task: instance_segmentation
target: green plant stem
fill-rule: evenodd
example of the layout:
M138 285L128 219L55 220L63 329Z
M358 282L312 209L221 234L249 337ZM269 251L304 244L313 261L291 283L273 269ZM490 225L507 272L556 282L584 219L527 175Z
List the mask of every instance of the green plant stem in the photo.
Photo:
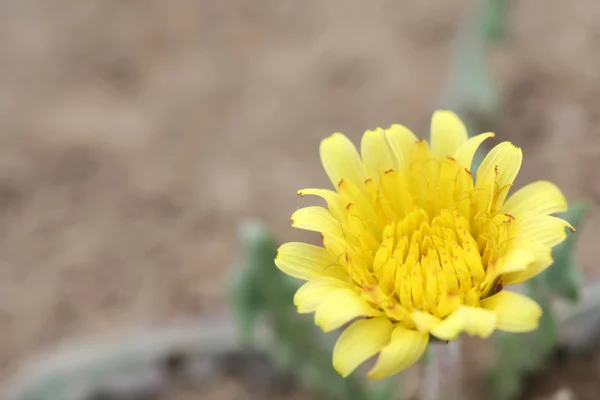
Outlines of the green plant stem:
M462 399L463 395L462 389L463 385L463 368L461 339L447 342L434 342L429 345L429 350L428 361L425 365L420 394L420 400L458 400Z

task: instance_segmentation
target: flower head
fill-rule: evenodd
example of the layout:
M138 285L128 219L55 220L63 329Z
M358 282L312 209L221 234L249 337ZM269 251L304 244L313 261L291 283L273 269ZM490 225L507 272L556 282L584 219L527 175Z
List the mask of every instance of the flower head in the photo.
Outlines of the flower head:
M406 127L398 125L366 131L362 139L360 155L349 139L340 133L335 133L322 141L320 148L321 161L336 190L308 189L299 191L299 195L314 195L324 199L328 207L311 206L297 210L292 216L293 227L321 233L323 247L297 242L283 244L278 251L276 266L287 274L307 281L296 293L294 300L299 313L314 313L315 323L327 333L353 321L341 334L334 349L333 365L345 377L370 357L380 354L368 376L377 379L395 374L417 361L427 347L430 335L446 341L456 339L461 332L486 338L496 329L511 332L524 332L536 329L542 311L536 302L520 294L502 289L507 285L522 282L538 274L552 264L551 249L565 239L567 222L550 214L567 211L567 202L558 188L548 181L534 182L507 196L522 163L522 150L508 142L499 143L484 158L474 179L470 170L474 154L481 143L494 134L486 133L469 138L463 122L451 111L436 111L432 117L430 143L419 139Z

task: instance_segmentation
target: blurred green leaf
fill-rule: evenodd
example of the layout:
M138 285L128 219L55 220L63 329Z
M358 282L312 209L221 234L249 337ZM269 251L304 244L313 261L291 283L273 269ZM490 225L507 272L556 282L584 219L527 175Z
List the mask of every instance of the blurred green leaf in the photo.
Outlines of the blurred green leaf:
M573 253L573 248L578 233L569 233L566 240L553 249L553 253L554 263L541 276L551 292L572 301L577 301L579 298L579 293L581 282L581 270L574 258ZM575 229L579 229L588 213L590 208L586 202L577 202L570 205L568 212L561 216L564 219L571 223Z
M469 130L472 134L480 133L481 129L489 130L490 122L496 121L501 114L502 108L502 98L491 69L489 68L486 51L491 39L490 32L490 25L503 29L504 24L500 14L499 0L481 0L473 10L457 40L450 62L450 67L447 85L442 95L441 106L456 111L467 123ZM482 25L482 21L489 21Z
M514 398L519 392L521 385L520 379L521 375L520 371L521 367L522 354L527 351L525 344L517 335L503 332L497 332L494 336L497 349L497 358L493 367L490 368L486 377L486 387L491 398L497 400L508 400Z
M499 42L505 39L506 35L506 29L509 3L508 0L487 0L487 6L485 10L483 21L483 29L488 39L492 42Z
M394 396L398 385L398 380L396 377L392 377L371 388L369 391L369 400L391 400L395 398Z
M252 273L250 269L236 269L236 274L228 281L228 294L230 306L234 313L242 342L246 345L253 343L255 336L254 331L259 318L259 314L264 307L262 299L253 289L252 280Z
M527 294L542 307L543 313L538 329L530 333L522 334L499 333L495 335L497 360L488 373L488 386L490 395L496 400L510 400L518 397L522 389L523 380L529 375L537 373L543 369L548 359L556 349L558 343L556 322L553 311L550 306L550 296L557 295L575 301L578 297L581 285L579 268L573 258L574 234L569 234L568 238L553 250L554 264L543 273L531 279L525 283ZM561 217L570 222L576 229L581 226L589 209L588 203L578 202L570 205L569 211Z
M472 10L472 14L465 24L455 44L455 48L451 57L447 85L443 91L440 107L455 111L465 123L471 136L492 130L502 115L502 97L494 76L488 65L486 50L491 42L497 42L503 39L506 26L506 14L508 5L506 0L482 0ZM471 171L475 177L479 166L485 153L485 142L474 156Z
M333 368L332 363L333 341L331 336L326 335L317 328L311 318L297 314L292 298L299 286L299 281L290 278L277 269L274 263L278 246L269 231L262 224L255 222L246 222L240 226L240 239L242 246L241 259L233 277L229 281L228 287L230 300L243 339L252 344L254 327L259 317L268 317L273 336L269 354L276 368L282 373L294 376L300 385L320 393L328 399L388 400L393 398L394 386L380 385L369 389L357 374L343 379Z
M557 340L557 332L553 313L546 297L547 293L542 281L539 276L526 283L527 294L539 303L543 310L538 329L529 333L517 333L497 332L494 336L496 351L496 359L494 364L489 370L486 376L488 392L491 398L495 400L509 400L517 398L521 393L524 380L528 375L537 373L544 367L546 362L556 348Z

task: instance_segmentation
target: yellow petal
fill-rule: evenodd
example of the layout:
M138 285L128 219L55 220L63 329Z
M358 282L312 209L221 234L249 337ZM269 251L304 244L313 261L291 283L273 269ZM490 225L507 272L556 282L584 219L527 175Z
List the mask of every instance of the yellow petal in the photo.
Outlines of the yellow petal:
M369 377L373 379L382 379L400 372L413 364L421 358L427 346L429 339L429 334L425 332L420 332L409 329L399 324L393 330L390 343L383 348L374 366L368 373Z
M477 172L476 183L477 187L472 190L473 202L474 207L470 207L467 196L463 196L468 200L462 204L463 208L468 205L464 211L471 213L471 219L478 215L485 216L489 215L492 210L492 205L494 198L496 187L495 181L496 177L494 173L481 174ZM482 171L480 166L478 171Z
M509 142L502 142L494 147L486 156L482 162L478 170L476 180L476 187L481 189L482 183L490 181L490 176L495 177L491 182L495 182L497 188L499 189L512 184L518 173L522 162L522 150Z
M436 158L441 159L447 156L453 156L463 143L467 142L468 136L467 129L462 121L454 112L443 110L439 110L434 112L431 123L431 146L432 152Z
M500 259L501 265L497 272L500 274L506 274L514 272L522 271L526 270L529 265L533 263L536 259L534 254L530 251L523 249L518 249L510 252Z
M431 334L443 340L453 340L457 338L462 331L466 331L469 335L487 338L493 331L495 327L496 319L495 313L481 308L462 306L443 320L440 324L431 329Z
M300 196L310 195L317 196L323 198L326 202L331 213L335 218L343 222L347 222L347 216L346 205L342 200L340 194L331 190L325 189L317 189L310 188L297 191Z
M388 171L382 176L381 185L383 196L379 197L389 199L395 213L399 216L404 216L415 208L414 200L408 188L408 182L406 174L404 172L392 171Z
M378 129L366 131L362 138L361 145L361 153L368 179L369 178L374 179L375 182L378 182L380 177L387 171L392 170L397 170L398 166L398 161L396 157L393 153L388 143L385 131L379 127Z
M414 310L411 314L411 318L416 327L418 331L425 332L430 332L432 328L438 325L442 321L433 315L418 310Z
M482 297L487 296L495 290L499 282L499 278L502 276L502 283L507 285L515 274L524 274L536 261L536 255L531 251L524 249L517 249L501 257L496 263L489 263L485 278L482 283L481 289Z
M543 246L552 247L562 242L567 236L565 229L568 228L573 229L568 222L557 217L546 215L535 215L529 214L517 220L517 227L514 238L511 244L510 248L527 248Z
M376 354L389 343L391 336L393 325L387 317L377 317L371 319L359 320L355 322L343 331L336 343L333 352L333 365L337 372L341 374L344 378L350 375L358 366L371 357Z
M306 230L319 232L335 236L342 236L342 229L339 222L331 214L327 209L317 206L311 206L309 207L302 208L294 212L291 218L293 227Z
M566 212L568 207L567 202L565 198L558 187L552 183L547 181L538 181L529 184L520 189L510 196L502 208L502 212L510 214L517 217L525 213L552 214Z
M360 188L364 187L365 175L363 169L361 160L357 150L353 143L344 135L340 133L335 133L321 141L320 149L320 155L323 166L334 187L337 188L341 180L345 179L350 181Z
M471 171L471 167L473 158L477 150L483 141L489 138L494 137L494 133L490 132L477 135L469 139L460 146L455 153L453 157L456 161L458 165Z
M331 277L321 277L307 282L296 291L294 298L294 304L296 305L298 313L310 313L315 311L320 303L331 293L340 288L352 288L347 282Z
M413 149L410 160L409 179L409 185L413 198L420 199L419 204L430 216L432 212L430 208L433 202L432 193L432 187L431 183L438 181L439 170L439 164L432 154L427 142L423 139L416 143Z
M539 305L531 299L518 293L507 291L502 291L480 302L482 307L496 314L496 325L497 329L510 332L528 332L537 328L539 320L543 313Z
M535 261L530 264L525 270L504 274L502 277L502 284L515 284L523 282L539 274L553 264L552 251L550 247L541 247L538 249L533 248L530 252L535 255Z
M315 322L325 333L336 329L358 317L374 317L383 315L383 312L372 307L353 290L345 288L341 288L334 291L325 297L316 309L315 318Z
M404 126L399 124L392 124L386 131L386 135L390 146L398 161L399 169L403 170L407 167L407 163L409 162L411 153L414 146L418 140L416 136L411 130Z
M299 242L292 242L283 244L279 247L275 261L276 266L285 273L293 277L305 280L316 278L325 274L328 269L334 271L340 268L334 255L325 249L321 247Z

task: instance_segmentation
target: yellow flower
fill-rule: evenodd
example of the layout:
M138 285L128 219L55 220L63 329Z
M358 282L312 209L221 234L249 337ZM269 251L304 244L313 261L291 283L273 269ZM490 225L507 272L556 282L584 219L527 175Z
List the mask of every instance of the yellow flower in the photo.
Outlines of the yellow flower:
M293 227L322 233L323 247L297 242L283 244L278 251L276 266L287 274L307 281L296 293L294 300L299 313L314 313L315 323L328 333L354 320L342 333L334 348L333 365L342 376L347 376L369 357L380 354L368 376L377 380L397 373L417 361L427 347L430 334L444 341L456 339L462 331L485 338L496 329L511 332L524 332L536 329L542 312L537 303L518 293L502 290L504 285L522 282L538 274L552 264L551 249L565 239L567 222L550 214L567 211L567 203L560 190L550 182L537 180L506 198L523 161L521 149L508 142L499 143L485 157L474 180L470 170L474 154L481 143L494 134L484 133L469 139L464 123L451 111L436 111L432 116L430 142L420 140L406 127L396 124L385 130L380 128L365 132L361 144L361 156L347 137L337 132L323 140L320 147L321 162L336 190L308 189L299 191L299 195L314 195L324 199L328 207L311 206L297 210L292 217Z

